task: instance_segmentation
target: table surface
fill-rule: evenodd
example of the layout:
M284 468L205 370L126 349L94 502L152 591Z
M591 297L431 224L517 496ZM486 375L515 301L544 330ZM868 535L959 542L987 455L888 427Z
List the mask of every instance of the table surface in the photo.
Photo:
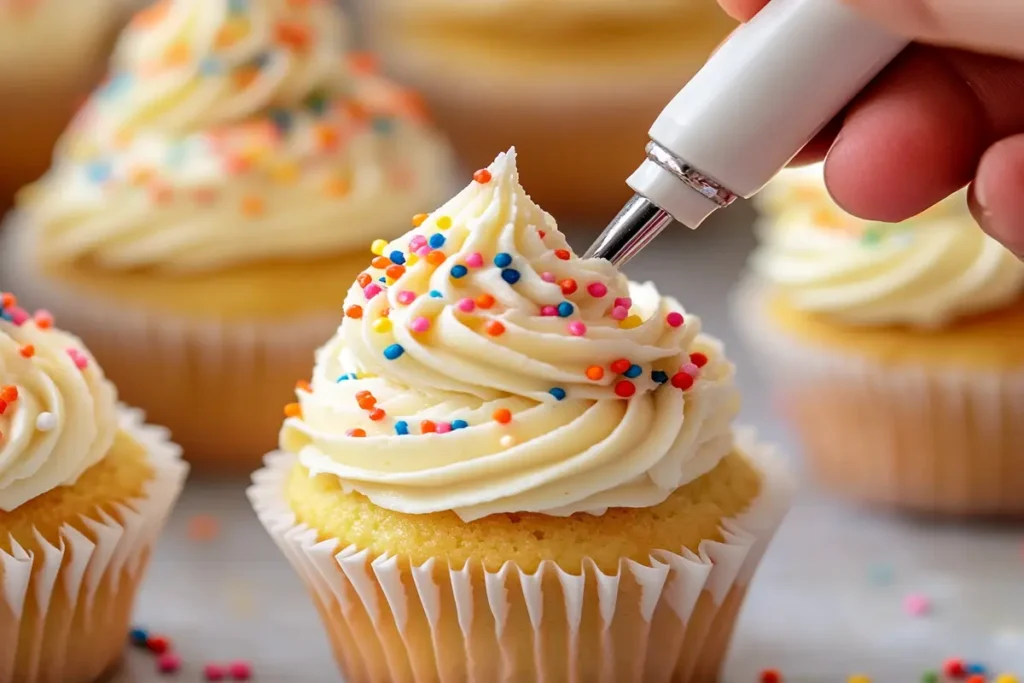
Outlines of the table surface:
M871 676L875 683L912 683L951 655L1024 676L1024 529L931 524L872 513L831 501L806 484L755 579L736 636L725 679L729 683L755 682L763 668L779 668L788 683L840 682L856 672ZM172 637L185 665L176 680L201 681L203 663L240 659L251 660L258 681L318 682L340 680L316 614L296 576L256 520L244 495L245 480L232 482L191 480L162 540L137 607L137 623ZM743 420L783 448L799 472L796 444L772 413L768 397L729 324L725 299L752 245L749 207L736 207L695 233L678 227L631 263L627 271L653 281L702 317L706 329L724 340L739 368L745 399ZM159 681L152 658L138 651L130 653L116 683ZM214 516L221 527L217 538L207 543L189 539L189 520L200 514ZM910 595L925 596L933 605L928 616L909 616L903 604ZM595 232L571 232L573 245L582 249Z

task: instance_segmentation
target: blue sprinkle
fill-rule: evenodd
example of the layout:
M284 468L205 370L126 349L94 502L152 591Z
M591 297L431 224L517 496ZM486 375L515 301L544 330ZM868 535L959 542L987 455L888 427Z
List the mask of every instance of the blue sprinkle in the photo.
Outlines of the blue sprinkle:
M452 267L450 273L453 278L459 279L467 275L469 269L465 266L460 264Z
M386 117L375 117L372 122L372 126L375 132L386 136L392 132L394 127L391 119Z
M559 401L563 400L566 396L566 391L559 387L553 387L547 392Z
M276 128L284 134L290 130L292 123L292 117L289 111L282 109L274 109L269 112L269 117Z
M86 167L86 173L90 181L99 184L103 183L110 179L112 171L111 166L106 162L99 161L90 163Z
M511 285L513 285L519 281L521 276L520 272L514 269L508 268L502 270L501 275L504 281Z
M965 668L966 673L970 675L980 675L985 676L987 671L986 668L983 664L977 663L969 663Z
M389 259L395 264L399 265L403 265L406 261L406 256L400 251L396 250L389 253Z
M436 233L431 235L428 241L430 248L438 249L445 244L445 238L441 233Z
M497 254L494 259L494 264L499 268L505 268L511 265L513 259L511 255L507 253L502 252Z
M669 378L666 372L658 370L654 370L651 374L651 379L655 382L659 384L663 384L667 382Z
M443 298L443 294L440 291L436 290L430 290L429 295L430 297L435 298Z
M129 639L132 644L136 646L143 647L147 645L149 634L145 629L139 628L132 628L129 633Z
M338 377L337 382L340 382L349 380L356 379L356 375L353 373L346 373Z
M5 311L1 312L0 313L0 319L2 319L8 322L10 322L13 320L12 316L9 312Z
M456 430L463 429L468 427L468 422L460 419L456 419L451 422L451 426L452 430Z
M383 277L378 278L378 281L382 283L387 283L387 277L385 276L381 276Z
M633 364L623 373L625 377L630 378L635 378L639 377L642 373L642 369L639 365Z
M559 316L565 318L571 316L574 311L574 307L571 303L567 301L563 301L558 305L557 310Z
M404 354L404 348L398 344L392 344L384 349L383 355L389 360L396 360Z
M407 435L409 432L409 427L407 421L397 421L394 426L396 434L401 435Z
M202 74L210 76L220 74L223 70L223 63L218 59L214 57L207 57L200 60L199 67Z

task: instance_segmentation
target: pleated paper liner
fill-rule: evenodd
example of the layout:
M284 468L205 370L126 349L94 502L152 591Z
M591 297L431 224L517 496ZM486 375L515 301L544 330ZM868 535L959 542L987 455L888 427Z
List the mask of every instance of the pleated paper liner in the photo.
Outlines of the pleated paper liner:
M112 671L119 661L126 641L134 598L154 545L181 490L188 468L180 459L180 449L169 441L164 429L143 424L141 411L124 409L121 416L121 427L146 449L152 475L141 498L114 505L115 515L97 508L94 514L64 521L57 544L49 543L37 529L32 550L13 542L10 552L0 553L0 683L89 683Z
M770 318L768 310L771 288L753 278L742 283L734 295L734 321L779 404L802 442L804 453L814 477L825 487L850 500L919 513L958 516L1024 516L1024 458L1020 458L1024 435L1024 372L981 372L949 364L883 365L865 357L812 345L780 329Z
M789 506L793 485L775 453L745 432L737 443L763 474L761 494L744 515L721 522L724 541L704 541L697 552L656 551L645 564L623 559L616 574L605 574L589 559L576 574L547 561L532 575L510 562L494 573L480 565L450 566L440 557L414 567L398 556L375 556L356 547L341 548L335 540L317 542L318 531L297 523L284 497L285 481L296 459L280 452L268 455L265 468L256 473L249 495L258 516L311 591L347 683L475 683L553 681L625 683L710 683L717 679L746 590L769 541Z

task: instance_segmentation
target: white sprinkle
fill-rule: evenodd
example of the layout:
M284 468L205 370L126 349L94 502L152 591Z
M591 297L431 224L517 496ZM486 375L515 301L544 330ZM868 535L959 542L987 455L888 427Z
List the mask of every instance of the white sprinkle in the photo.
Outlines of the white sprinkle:
M55 415L49 412L42 412L37 416L36 423L36 429L42 432L48 432L54 429L57 425L57 419Z
M516 439L510 435L506 435L500 438L500 445L504 448L510 448L516 445Z

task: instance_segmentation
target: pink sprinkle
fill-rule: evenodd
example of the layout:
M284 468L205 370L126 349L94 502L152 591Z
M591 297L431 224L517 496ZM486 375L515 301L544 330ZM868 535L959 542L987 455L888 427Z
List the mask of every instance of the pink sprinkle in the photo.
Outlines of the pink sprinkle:
M48 311L44 309L39 309L34 316L34 320L39 327L53 326L54 321L54 316Z
M450 423L445 422L441 422L436 425L436 431L441 434L448 433L452 431L452 427Z
M558 312L556 307L551 305L546 305L541 307L541 315L547 317L553 316L557 316Z
M586 334L587 328L583 322L579 321L574 321L568 324L568 329L570 333L575 336L582 336Z
M409 326L412 331L420 333L425 332L430 329L431 325L430 320L424 317L417 317L411 321Z
M179 656L170 652L165 652L157 657L157 667L159 672L167 674L175 673L181 668L181 660Z
M556 283L556 277L553 273L547 272L543 272L541 275L542 280L548 283Z
M415 254L421 258L425 258L431 253L432 249L428 245L424 245L419 247L415 250Z
M427 241L425 237L421 235L417 235L410 239L409 243L410 249L414 252L421 247L427 244Z
M904 598L904 609L909 615L917 617L927 615L931 610L931 603L927 596L919 594L910 594Z
M673 311L667 314L666 319L667 324L672 327L677 328L683 325L684 319L681 313Z
M404 305L408 305L412 303L416 298L416 293L412 291L408 290L404 290L399 292L396 298L399 303Z
M475 308L475 303L473 299L469 298L462 298L457 304L458 309L463 312L468 313L472 312Z
M252 676L252 667L250 663L242 660L229 663L228 670L233 679L237 681L242 681L249 680Z
M688 363L681 365L680 371L692 377L696 377L700 372L700 368L693 363Z
M11 322L16 326L21 326L30 319L29 313L22 308L16 306L8 309L7 310L11 318Z
M76 349L72 348L68 348L67 353L77 368L84 371L88 365L88 358Z
M482 255L478 252L474 252L465 258L465 265L470 268L480 268L483 264L483 259Z
M632 307L632 302L631 298L627 297L619 297L615 299L614 304L615 307L622 307L628 310Z
M222 681L227 675L226 668L218 664L211 663L204 666L204 676L207 681Z
M621 321L628 317L628 309L621 306L615 306L611 312L611 316L613 319Z
M379 294L383 290L377 283L372 283L368 285L363 289L364 297L369 300Z
M608 290L606 284L599 282L594 282L587 285L587 291L593 298L602 298L607 294Z

